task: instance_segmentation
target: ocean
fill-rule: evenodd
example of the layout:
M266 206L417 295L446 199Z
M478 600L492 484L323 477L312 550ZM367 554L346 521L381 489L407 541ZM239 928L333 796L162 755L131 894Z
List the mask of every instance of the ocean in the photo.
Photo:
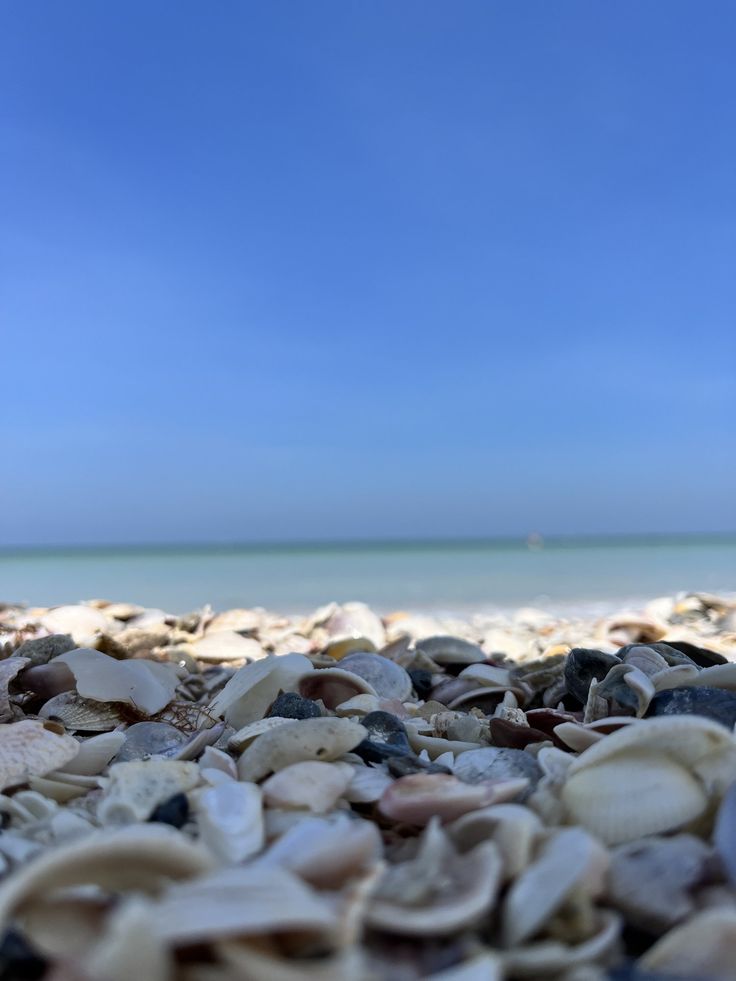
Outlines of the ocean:
M94 598L124 600L181 614L209 602L215 609L260 606L286 613L304 612L330 601L364 600L382 613L397 609L430 610L461 614L471 611L501 611L529 605L561 612L602 613L680 591L736 592L736 535L683 538L553 539L531 547L524 540L227 546L194 546L8 550L0 552L0 601L47 606Z

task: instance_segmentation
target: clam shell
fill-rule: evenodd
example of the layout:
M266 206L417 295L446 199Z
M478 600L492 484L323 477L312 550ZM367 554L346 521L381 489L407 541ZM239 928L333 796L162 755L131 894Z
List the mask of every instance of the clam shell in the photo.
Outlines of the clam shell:
M81 742L76 756L69 762L57 768L57 772L91 776L101 773L110 761L117 754L125 740L125 734L121 732L108 732L91 737Z
M293 722L264 733L248 746L238 761L238 772L241 780L258 781L272 772L276 772L292 763L314 759L327 762L337 759L357 746L365 737L365 729L360 725L346 719L334 718L316 718Z
M736 909L710 909L695 915L685 923L673 929L650 948L638 962L641 969L681 977L711 979L715 981L727 981L734 977L734 953L736 949Z
M79 751L79 743L60 729L55 723L27 719L18 722L7 724L0 724L0 789L24 783L32 776L43 776L74 759Z
M379 811L391 820L420 825L426 824L435 816L444 822L453 820L470 811L512 799L524 791L529 784L525 778L500 779L492 782L488 781L470 785L451 775L431 773L415 773L398 779L384 791L378 805Z
M196 641L192 645L194 656L200 661L220 663L236 660L243 660L247 659L253 661L264 658L266 653L258 642L251 638L245 637L233 630L222 629L214 631L210 627L204 637Z
M542 775L542 769L532 754L523 750L508 748L485 747L466 752L459 756L454 765L453 771L456 776L469 783L476 783L487 780L521 778L528 780L530 791L537 784Z
M447 826L447 833L463 853L481 842L490 840L495 844L502 859L503 880L513 879L529 865L535 847L543 832L543 826L538 816L526 807L518 804L506 803L491 806L467 813Z
M69 605L58 607L47 612L41 619L41 623L50 634L70 634L79 647L85 647L94 644L101 633L109 633L113 628L113 621L102 612L89 606L79 605Z
M351 767L347 764L327 763L312 760L291 764L269 778L263 783L263 791L265 802L271 806L293 808L305 808L314 813L325 813L330 810L347 788L353 775Z
M438 664L471 664L486 661L486 656L483 650L477 645L457 637L442 635L436 635L422 639L417 643L416 648L429 657Z
M396 663L381 655L367 652L352 653L341 660L341 668L356 675L368 683L370 691L382 698L404 700L410 697L412 689L412 681L406 670Z
M702 786L687 770L662 753L641 751L620 754L577 770L572 763L562 793L562 801L571 819L580 824L608 844L616 844L663 832L676 830L683 827L701 815L706 809L708 801ZM593 752L605 744L609 737L585 751L584 755Z
M316 701L320 699L326 708L333 709L344 702L357 696L366 695L377 697L377 692L363 677L350 671L338 668L327 668L308 672L298 683L298 693L304 697Z
M289 724L297 720L283 718L276 716L271 716L248 724L229 737L228 742L228 749L237 752L242 752L257 737L268 731L276 729L285 724Z

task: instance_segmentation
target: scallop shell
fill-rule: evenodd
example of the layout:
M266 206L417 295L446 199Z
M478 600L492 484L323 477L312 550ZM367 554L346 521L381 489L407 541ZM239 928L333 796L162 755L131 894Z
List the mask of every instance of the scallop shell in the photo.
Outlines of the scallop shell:
M581 769L571 765L562 792L562 801L571 819L580 824L608 844L617 844L653 834L680 829L704 813L708 803L704 790L685 768L661 753L641 751L621 754ZM606 743L610 736L583 753L592 753Z
M249 745L238 761L238 772L241 780L258 781L272 772L276 772L292 763L313 759L329 762L338 758L356 747L365 738L366 732L363 726L346 719L334 718L313 718L294 722L266 732Z
M125 706L121 703L106 703L82 698L75 692L64 692L50 699L42 707L38 713L41 718L60 722L67 728L72 730L94 732L105 732L113 730L125 721Z

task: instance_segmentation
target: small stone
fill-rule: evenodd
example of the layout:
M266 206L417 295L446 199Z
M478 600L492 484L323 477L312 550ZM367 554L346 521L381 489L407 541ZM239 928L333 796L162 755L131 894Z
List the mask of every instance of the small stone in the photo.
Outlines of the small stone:
M418 698L422 700L427 700L430 696L433 686L433 681L432 674L429 670L421 669L415 669L408 672L410 678L411 678L414 690Z
M0 981L39 981L46 973L49 966L40 953L35 950L21 933L13 928L8 928L0 941Z
M187 820L189 815L189 803L186 794L182 793L177 793L154 808L148 820L150 822L167 824L175 828L179 828L183 827Z
M277 697L268 710L265 717L274 717L300 720L321 717L321 710L317 703L294 692L284 692Z
M29 658L32 666L43 665L59 655L75 649L77 646L69 634L56 634L49 636L27 641L20 646L15 653L16 656Z

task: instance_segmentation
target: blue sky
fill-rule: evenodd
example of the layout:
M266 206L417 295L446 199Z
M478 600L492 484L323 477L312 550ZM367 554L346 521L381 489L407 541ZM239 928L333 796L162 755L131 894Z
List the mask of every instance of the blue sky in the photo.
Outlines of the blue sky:
M728 2L570 0L525 2L221 2L127 2L121 5L73 1L4 4L0 10L0 438L0 544L471 535L721 530L736 529L736 60L736 9Z

